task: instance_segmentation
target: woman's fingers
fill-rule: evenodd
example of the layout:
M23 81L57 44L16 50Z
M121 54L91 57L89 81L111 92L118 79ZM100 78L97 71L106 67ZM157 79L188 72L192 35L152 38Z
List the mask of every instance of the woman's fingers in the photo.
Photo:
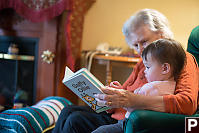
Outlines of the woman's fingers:
M96 94L94 95L95 99L104 100L105 100L105 98L106 94Z
M109 95L113 95L117 93L118 91L119 90L111 87L106 86L105 88L101 88L101 89L103 92L104 93Z
M97 105L100 106L110 106L111 108L112 103L113 102L101 100L97 98L95 98L97 102Z
M106 106L106 102L108 101L101 100L97 98L95 98L97 102L97 105L100 106Z
M130 92L126 90L121 89L117 89L110 87L104 87L106 88L101 88L101 90L102 90L104 94L96 94L95 97L98 103L103 106L116 107L129 107L130 103L131 104L130 102L134 101L134 95Z

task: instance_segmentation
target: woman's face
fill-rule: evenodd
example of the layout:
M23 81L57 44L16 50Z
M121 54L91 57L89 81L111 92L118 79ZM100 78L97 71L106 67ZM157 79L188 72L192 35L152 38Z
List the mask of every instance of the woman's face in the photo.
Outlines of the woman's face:
M142 52L145 47L154 41L159 39L161 38L161 34L160 33L151 31L147 25L139 27L136 31L135 29L135 32L131 33L125 38L128 45L135 50L136 50L139 55L141 55Z

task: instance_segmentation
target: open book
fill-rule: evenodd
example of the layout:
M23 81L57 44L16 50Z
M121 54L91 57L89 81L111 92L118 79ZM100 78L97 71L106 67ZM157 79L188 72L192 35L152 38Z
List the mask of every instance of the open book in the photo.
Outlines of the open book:
M65 69L65 74L64 78L62 82L71 90L87 104L96 112L98 113L106 110L110 109L110 107L104 106L99 106L97 102L94 97L94 94L100 94L104 93L100 90L100 88L104 88L104 85L92 74L85 68L83 68L74 73L67 67Z

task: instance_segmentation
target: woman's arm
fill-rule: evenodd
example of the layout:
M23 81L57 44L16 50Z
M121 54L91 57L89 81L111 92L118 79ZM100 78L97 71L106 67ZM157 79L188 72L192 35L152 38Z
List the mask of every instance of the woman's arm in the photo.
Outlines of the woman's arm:
M140 109L151 110L161 112L165 112L165 109L163 100L163 96L146 96L140 95L136 97L138 98L136 99L138 99L134 106L136 107L134 108Z

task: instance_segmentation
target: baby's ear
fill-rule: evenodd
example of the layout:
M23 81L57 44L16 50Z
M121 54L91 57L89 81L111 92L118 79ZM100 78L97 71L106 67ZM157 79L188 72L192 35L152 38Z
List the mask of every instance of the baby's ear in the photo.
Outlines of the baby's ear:
M171 69L170 64L166 63L162 64L162 74L166 74L169 73Z

